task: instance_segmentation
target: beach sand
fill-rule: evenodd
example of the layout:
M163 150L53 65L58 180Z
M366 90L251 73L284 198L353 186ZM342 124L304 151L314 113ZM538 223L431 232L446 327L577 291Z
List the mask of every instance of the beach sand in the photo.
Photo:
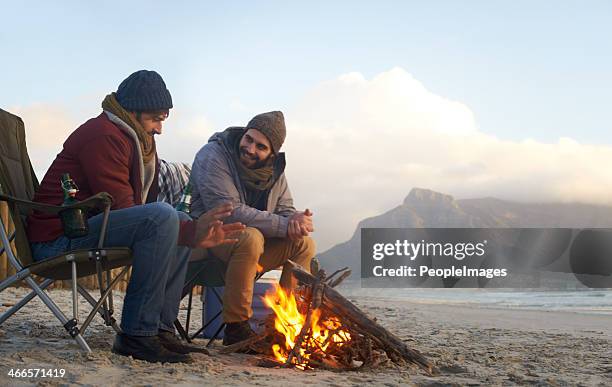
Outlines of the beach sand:
M0 326L0 385L157 385L282 385L286 386L309 385L329 385L333 386L362 385L394 386L399 385L433 386L454 385L522 385L526 384L558 386L573 385L612 385L612 316L526 310L488 309L472 305L465 306L402 302L362 297L352 301L412 347L418 350L435 363L440 372L434 376L428 376L415 367L392 365L375 370L347 372L307 371L256 367L258 356L240 354L222 355L217 352L221 343L216 343L209 356L195 353L193 364L152 364L112 354L110 348L114 335L113 329L100 324L103 320L97 317L85 336L93 351L90 355L83 353L38 298ZM64 378L12 378L7 375L10 369L65 369ZM0 313L19 300L28 290L24 288L6 289L0 296ZM65 312L69 311L70 292L63 290L51 290L51 296ZM201 305L196 301L194 326L198 326ZM119 311L122 298L120 294L115 297ZM81 311L87 310L83 301ZM195 340L202 345L205 340Z

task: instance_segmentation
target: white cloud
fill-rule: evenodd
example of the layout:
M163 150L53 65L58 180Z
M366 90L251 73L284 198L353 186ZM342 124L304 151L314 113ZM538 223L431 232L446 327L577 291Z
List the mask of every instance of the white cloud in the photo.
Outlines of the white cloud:
M605 166L612 164L612 147L583 145L570 138L562 138L553 143L543 143L528 139L520 142L502 140L479 130L473 113L465 104L433 94L403 69L395 68L367 80L360 73L350 73L318 85L287 113L288 136L285 148L288 159L288 178L298 205L313 207L316 217L317 239L322 248L349 238L359 220L385 211L401 203L412 187L426 187L448 193L460 198L491 196L522 201L576 201L611 204L612 176Z
M233 111L235 111L241 113L249 113L251 112L249 108L242 102L240 98L236 97L230 101L230 103L229 108Z
M201 114L193 115L187 115L182 113L180 109L173 109L170 117L164 126L162 135L156 137L157 150L160 158L170 161L192 163L195 155L202 146L207 143L209 137L215 132L213 125L207 117Z

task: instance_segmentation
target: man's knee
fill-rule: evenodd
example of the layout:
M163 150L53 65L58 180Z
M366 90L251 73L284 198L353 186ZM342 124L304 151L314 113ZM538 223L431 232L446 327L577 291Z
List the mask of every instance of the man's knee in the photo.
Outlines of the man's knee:
M253 256L257 260L261 255L263 253L265 240L263 234L257 229L252 227L248 227L243 230L238 238L238 241L234 250L234 251L247 252L249 253L249 256Z
M144 204L150 214L157 219L165 221L171 221L178 222L179 216L176 210L170 204L162 202L155 202L146 204Z
M181 211L177 211L177 210L173 208L173 210L177 213L179 221L189 221L194 219L189 215L186 213Z
M312 259L316 253L316 245L314 241L311 237L303 237L303 238L293 242L296 248L295 253L293 260L308 270L310 270L310 263Z
M312 259L316 253L316 245L315 241L311 237L307 236L299 240L299 246L301 254L309 259Z
M175 209L167 203L156 202L128 208L138 214L140 221L137 229L144 235L149 235L153 234L161 236L172 235L178 233L179 225L179 218Z

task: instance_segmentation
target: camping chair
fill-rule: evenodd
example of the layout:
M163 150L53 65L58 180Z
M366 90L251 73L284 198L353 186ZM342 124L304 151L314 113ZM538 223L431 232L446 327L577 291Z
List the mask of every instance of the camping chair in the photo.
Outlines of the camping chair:
M32 168L25 144L25 129L21 119L0 109L0 181L0 202L7 203L9 211L8 223L0 218L0 255L6 251L9 263L17 272L0 282L0 293L10 286L23 281L32 289L30 293L0 316L0 326L36 296L40 298L84 351L91 352L91 348L82 336L96 314L100 314L106 324L121 332L113 316L112 290L125 275L132 261L130 248L104 248L104 242L112 200L108 193L100 193L85 200L66 207L30 202L38 186L38 182ZM61 255L36 262L33 262L25 231L23 216L33 209L56 214L68 208L79 208L87 210L97 209L103 211L103 223L97 248L68 251ZM67 317L44 290L55 281L68 279L72 281L72 318ZM97 300L77 282L78 278L96 274L100 295ZM82 295L93 308L79 328L78 294ZM111 269L123 267L119 274L112 278ZM34 275L43 279L39 284L35 279Z
M190 320L193 302L193 291L196 286L202 286L210 288L214 296L222 307L223 304L221 296L216 288L224 286L224 277L227 266L224 262L213 256L209 257L189 263L184 287L181 299L188 295L188 300L187 313L185 327L183 327L178 318L175 322L175 326L180 336L188 342L199 336L205 329L216 321L222 315L222 308L206 322L202 321L202 326L192 335L189 334ZM222 322L207 343L208 348L225 327L226 323ZM264 273L259 271L255 277L254 282L258 281Z
M226 268L226 264L222 261L214 257L209 257L189 263L181 298L188 296L187 314L184 328L177 317L175 325L180 336L189 343L200 334L205 329L220 317L221 311L217 313L206 323L202 322L202 326L192 335L189 334L190 322L193 303L193 294L195 286L199 286L210 287L214 295L222 306L222 300L220 294L215 288L225 285L224 280L224 275ZM208 342L209 347L219 334L225 325L222 323L219 328Z

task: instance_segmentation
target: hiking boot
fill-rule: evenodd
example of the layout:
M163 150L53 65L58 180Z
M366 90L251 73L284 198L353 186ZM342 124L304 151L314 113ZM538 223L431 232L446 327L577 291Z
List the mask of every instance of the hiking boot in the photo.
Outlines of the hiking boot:
M223 345L231 345L243 341L257 335L252 329L250 325L248 320L240 322L232 323L227 323L224 332Z
M169 363L189 363L193 360L189 355L174 352L167 349L162 345L158 336L133 336L122 333L117 334L112 348L112 352L123 356L131 356L135 359L143 360L154 363L156 362Z
M208 350L192 345L185 344L178 339L174 333L168 331L160 330L157 336L162 346L168 350L181 354L186 354L194 352L203 353L209 355Z

